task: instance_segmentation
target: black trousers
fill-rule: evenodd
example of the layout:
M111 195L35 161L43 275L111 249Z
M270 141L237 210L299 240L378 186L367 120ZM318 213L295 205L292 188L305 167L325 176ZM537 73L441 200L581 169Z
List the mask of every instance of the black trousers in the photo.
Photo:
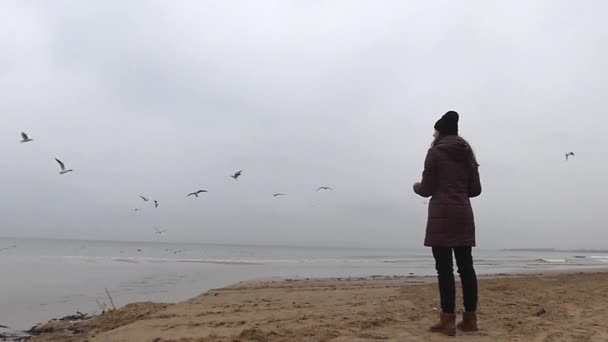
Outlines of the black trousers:
M476 312L478 299L477 277L473 266L472 247L433 247L432 250L438 275L439 290L442 310L446 313L455 313L455 282L454 277L452 252L453 250L461 280L463 295L464 307L467 312Z

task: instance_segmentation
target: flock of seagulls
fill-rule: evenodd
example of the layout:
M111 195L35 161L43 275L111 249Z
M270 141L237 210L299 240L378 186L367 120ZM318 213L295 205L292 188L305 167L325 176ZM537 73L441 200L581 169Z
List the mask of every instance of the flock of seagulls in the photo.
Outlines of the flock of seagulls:
M58 158L54 158L61 168L59 174L62 175L75 171L72 169L67 169L64 163ZM23 132L21 134L21 143L26 143L34 141L27 133ZM193 196L198 199L199 195L209 192L206 190L202 189L190 193L185 196L188 197ZM243 172L244 171L240 170L229 176L236 181L242 176ZM155 227L154 228L155 233L159 235L164 235L167 231L166 229L162 229ZM321 186L315 191L332 191L333 189L327 186ZM569 161L570 157L574 157L576 153L572 152L567 152L565 156L566 161ZM152 204L154 208L158 208L159 204L158 200L152 200ZM282 193L274 193L273 197L277 198L279 197L286 196L286 194ZM145 196L138 196L145 202L149 202L151 199ZM144 210L141 208L135 208L134 212L140 212ZM0 251L4 250L9 248L2 248ZM425 204L429 203L426 200L424 203ZM315 206L312 203L311 206Z
M195 196L193 197L198 198L201 194L208 193L208 190L200 189L201 190L194 191L186 195L186 197ZM237 181L244 171L240 170L229 176ZM155 227L153 227L156 234L160 235L164 235L167 231L166 229L162 229ZM315 191L322 191L320 190L328 191L332 191L333 188L326 186L321 186ZM273 197L278 198L276 197L286 196L286 193L273 193ZM148 197L141 195L139 197L145 202L149 202L151 199ZM157 200L152 200L154 208L158 208L159 204ZM135 208L134 212L140 212L144 210L140 208Z
M72 169L68 169L63 161L57 158L53 158L59 164L60 170L59 174L62 175L75 171ZM152 205L154 208L158 208L159 204L158 200L154 199L141 195L139 196L144 202L148 202L152 201ZM201 194L208 193L208 190L201 189L190 193L185 196L188 197L193 196L197 199ZM21 131L21 143L26 143L34 141L27 133ZM240 170L229 176L236 181L242 176L243 172L244 171ZM157 227L153 227L156 234L160 235L164 235L167 231L166 229L162 229ZM328 190L334 190L330 187L326 186L321 186L315 191ZM286 196L286 193L274 193L273 197L277 198L278 197ZM142 208L136 208L132 210L135 212L142 212L145 210ZM0 248L0 251L11 248Z

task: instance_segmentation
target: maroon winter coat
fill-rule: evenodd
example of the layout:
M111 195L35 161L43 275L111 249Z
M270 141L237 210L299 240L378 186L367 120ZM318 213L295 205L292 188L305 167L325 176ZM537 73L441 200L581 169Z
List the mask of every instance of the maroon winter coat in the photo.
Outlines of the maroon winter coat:
M414 192L423 197L432 197L429 204L426 234L424 245L434 247L446 247L475 246L475 227L473 211L471 206L470 198L481 195L481 187L477 164L472 157L472 151L470 147L463 139L456 135L449 135L439 139L429 151L426 157L422 181L414 185Z

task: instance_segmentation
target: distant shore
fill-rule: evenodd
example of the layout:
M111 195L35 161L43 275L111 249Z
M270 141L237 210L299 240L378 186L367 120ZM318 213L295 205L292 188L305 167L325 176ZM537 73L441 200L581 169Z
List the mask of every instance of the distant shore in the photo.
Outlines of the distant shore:
M38 326L35 332L39 334L31 341L312 341L344 341L385 339L403 341L439 341L450 340L427 332L428 326L434 323L438 314L438 296L434 277L388 277L376 276L363 278L305 279L270 279L240 283L220 289L213 290L185 302L174 304L134 303L104 315L78 322L60 321ZM608 271L597 270L575 271L480 277L480 301L479 318L481 331L467 335L467 341L557 340L608 341L608 311Z

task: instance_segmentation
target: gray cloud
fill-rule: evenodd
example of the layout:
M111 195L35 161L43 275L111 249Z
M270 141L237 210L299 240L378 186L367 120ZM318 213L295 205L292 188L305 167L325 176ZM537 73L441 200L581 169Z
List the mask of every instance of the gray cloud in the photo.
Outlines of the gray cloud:
M51 3L13 1L2 4L0 42L1 140L3 192L0 216L4 219L0 236L47 236L111 239L152 239L151 226L158 223L170 229L169 239L190 241L415 246L422 244L426 210L411 192L411 184L418 179L434 122L445 110L454 109L462 113L461 132L477 148L485 192L475 203L480 246L492 248L524 246L601 247L608 235L603 226L608 217L602 206L606 163L600 160L606 142L604 81L607 77L608 33L601 14L607 9L603 2L588 2L583 5L565 1L525 3L357 1L314 2L223 2L195 1L172 4L163 1L97 2L56 1ZM161 200L161 208L136 215L130 211L139 205L140 193ZM77 172L59 178L54 157L60 157ZM185 194L200 187L210 189L209 195L197 200L185 199ZM17 140L22 129L32 134L35 143L20 146ZM236 185L227 175L242 168L244 177ZM318 185L334 185L334 193L315 193ZM562 154L573 149L578 156L565 164ZM289 195L277 201L270 194L283 191Z

